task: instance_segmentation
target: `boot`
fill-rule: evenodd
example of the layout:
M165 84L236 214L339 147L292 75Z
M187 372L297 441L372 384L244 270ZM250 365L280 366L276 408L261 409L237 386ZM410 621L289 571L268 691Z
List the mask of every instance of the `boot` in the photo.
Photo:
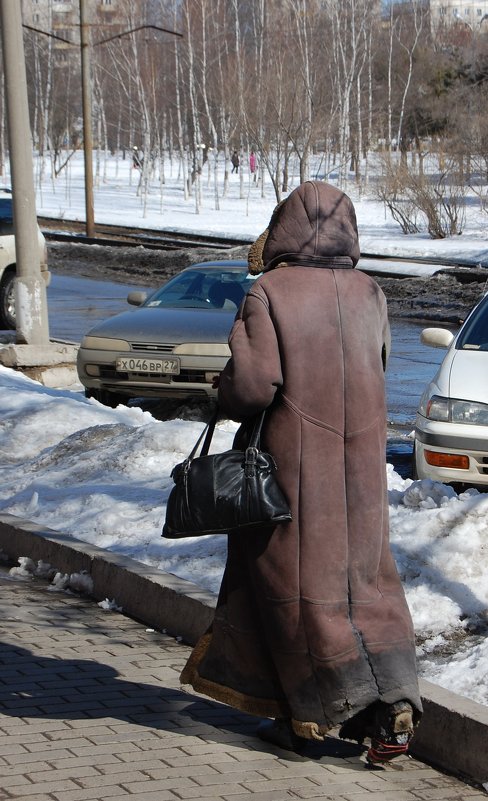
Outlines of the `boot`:
M374 764L387 762L403 754L407 754L409 744L414 732L413 711L412 705L408 701L404 700L390 705L386 704L379 705L376 712L374 732L371 736L371 744L366 757L369 764Z

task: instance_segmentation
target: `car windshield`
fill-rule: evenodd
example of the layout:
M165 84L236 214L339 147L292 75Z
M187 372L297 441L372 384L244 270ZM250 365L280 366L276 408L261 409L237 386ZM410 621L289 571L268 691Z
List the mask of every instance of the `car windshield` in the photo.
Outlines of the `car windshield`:
M474 312L463 328L456 344L457 349L488 351L488 295L484 301Z
M175 308L221 309L235 312L239 306L243 298L251 287L255 278L244 269L240 270L233 269L223 270L193 270L189 269L184 271L150 296L143 305L150 307Z

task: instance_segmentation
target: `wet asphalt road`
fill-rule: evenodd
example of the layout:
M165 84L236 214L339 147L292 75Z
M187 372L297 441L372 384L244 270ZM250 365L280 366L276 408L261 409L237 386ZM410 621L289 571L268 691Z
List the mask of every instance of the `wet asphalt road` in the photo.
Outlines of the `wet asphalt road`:
M420 344L420 332L425 324L399 319L391 319L392 349L386 376L389 432L388 439L388 458L403 477L409 476L412 445L409 435L412 429L417 405L426 383L431 379L444 355L444 351L425 347ZM53 274L48 293L50 337L79 342L84 334L99 321L130 308L126 301L128 292L135 289L148 291L147 287L80 277Z

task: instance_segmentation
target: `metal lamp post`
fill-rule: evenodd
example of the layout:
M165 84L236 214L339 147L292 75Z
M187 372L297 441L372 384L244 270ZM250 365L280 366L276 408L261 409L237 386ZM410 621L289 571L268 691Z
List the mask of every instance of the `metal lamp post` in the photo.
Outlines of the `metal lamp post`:
M95 229L94 218L93 185L92 110L91 83L90 46L88 32L88 21L85 0L80 0L79 4L80 18L81 73L82 89L83 139L84 145L85 196L86 228L86 237L94 237Z
M170 34L178 37L182 37L181 33L158 26L145 24L132 29L126 30L93 43L90 42L89 30L90 26L87 0L79 0L79 12L81 63L82 112L83 120L83 144L84 160L85 194L86 236L91 238L95 236L95 228L93 190L93 152L92 119L91 68L91 48L123 37L141 30L150 29ZM28 25L23 25L29 30L64 42L73 45L71 41L63 37Z

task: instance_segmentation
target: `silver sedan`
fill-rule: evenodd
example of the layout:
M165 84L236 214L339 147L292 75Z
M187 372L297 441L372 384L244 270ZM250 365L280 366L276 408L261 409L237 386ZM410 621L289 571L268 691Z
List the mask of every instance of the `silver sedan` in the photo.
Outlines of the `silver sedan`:
M88 397L92 397L109 406L115 406L133 397L185 398L195 396L209 397L216 394L213 384L229 358L228 336L239 305L256 278L248 273L246 261L222 261L193 264L148 297L142 292L130 292L127 301L140 308L116 315L92 328L83 338L78 354L78 375Z

